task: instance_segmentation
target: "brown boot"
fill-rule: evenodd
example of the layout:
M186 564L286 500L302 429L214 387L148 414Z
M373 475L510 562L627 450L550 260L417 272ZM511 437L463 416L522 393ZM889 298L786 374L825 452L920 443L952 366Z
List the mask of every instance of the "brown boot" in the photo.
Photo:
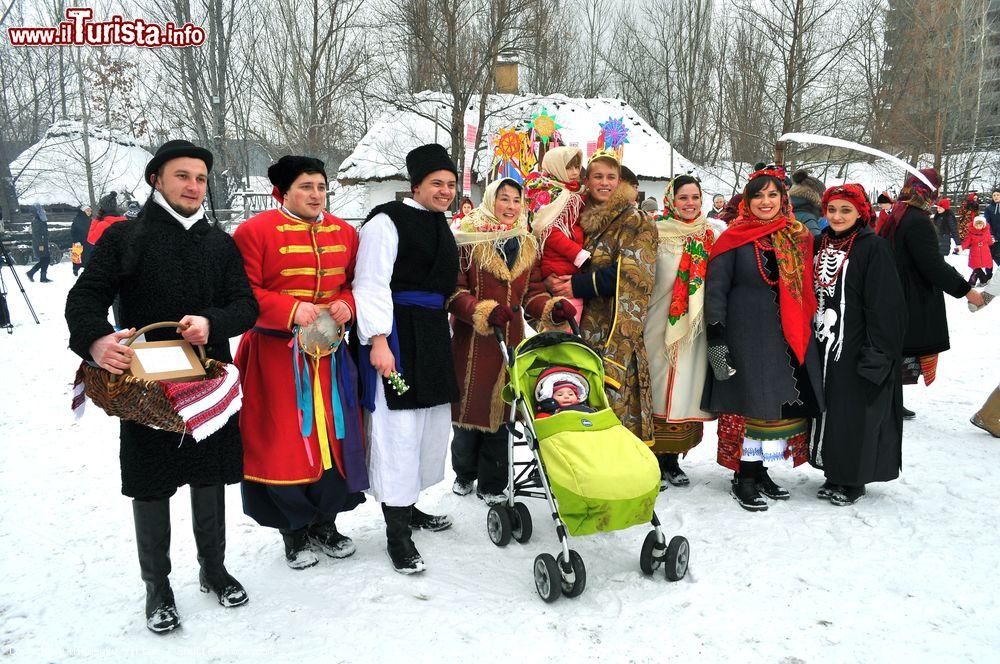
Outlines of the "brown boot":
M1000 387L997 387L982 407L970 420L972 424L988 432L995 437L1000 438Z

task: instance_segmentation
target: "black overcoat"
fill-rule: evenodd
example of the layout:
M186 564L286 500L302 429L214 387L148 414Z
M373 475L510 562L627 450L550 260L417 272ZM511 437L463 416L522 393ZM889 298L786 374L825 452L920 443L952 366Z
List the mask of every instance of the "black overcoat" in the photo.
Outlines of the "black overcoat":
M71 349L85 359L90 359L89 348L95 340L114 331L107 314L116 294L120 296L120 310L123 326L139 328L151 323L179 320L187 314L207 317L210 322L210 335L206 350L208 357L225 362L232 362L229 340L253 326L259 311L244 270L242 257L231 237L204 218L187 230L156 203L151 201L137 220L117 223L108 228L95 247L91 261L69 293L66 306ZM123 495L142 498L169 495L179 486L236 483L242 479L242 450L237 417L233 417L217 432L198 443L192 437L149 428L133 422L121 421L120 452ZM146 335L148 340L178 338L173 330L157 330Z
M836 484L858 486L871 482L892 480L898 477L901 464L902 428L902 393L901 376L902 342L906 321L906 309L891 250L887 242L866 227L860 230L845 260L841 251L824 260L816 255L821 271L816 286L819 309L814 325L823 371L827 411L813 422L810 443L810 463L824 471L828 480ZM820 281L830 283L837 264L843 264L839 277L832 285L824 288ZM829 236L833 232L828 227L822 234Z
M777 291L763 280L756 261L754 243L750 242L712 258L707 268L704 313L706 323L710 326L724 325L726 343L729 348L736 374L725 381L717 381L709 370L701 405L704 410L766 420L801 416L798 412L789 412L788 406L800 400L805 400L809 417L823 408L823 397L819 359L815 339L811 336L808 344L803 368L799 366L782 332ZM811 398L803 398L802 388L809 389L802 381L807 381L812 390Z
M950 348L949 334L943 293L947 293L955 298L964 297L971 288L968 282L939 254L937 236L929 215L916 207L909 206L890 240L892 244L897 269L907 307L907 329L902 349L904 356L924 356L943 352Z

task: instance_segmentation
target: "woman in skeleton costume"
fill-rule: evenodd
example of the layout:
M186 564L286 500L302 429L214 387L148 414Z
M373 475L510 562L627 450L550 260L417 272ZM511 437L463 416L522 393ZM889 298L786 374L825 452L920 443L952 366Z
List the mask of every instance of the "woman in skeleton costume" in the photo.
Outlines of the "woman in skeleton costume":
M825 472L826 481L816 495L838 506L851 505L864 496L866 483L897 479L901 464L902 418L901 360L906 318L905 301L889 245L866 225L872 210L862 185L847 184L827 189L821 203L830 225L821 234L814 262L814 285L818 305L814 321L815 335L819 345L827 410L813 421L810 443L810 463Z

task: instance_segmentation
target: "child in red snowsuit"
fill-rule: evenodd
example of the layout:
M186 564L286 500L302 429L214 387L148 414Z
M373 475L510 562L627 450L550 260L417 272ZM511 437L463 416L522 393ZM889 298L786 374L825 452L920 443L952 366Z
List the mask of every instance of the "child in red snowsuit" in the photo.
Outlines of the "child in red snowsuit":
M972 224L968 229L966 237L961 246L969 251L968 265L973 271L969 279L969 284L974 287L978 284L984 285L991 280L993 271L992 267L993 263L990 248L994 241L984 216L976 216Z
M583 153L579 148L567 147L557 147L547 152L543 158L541 172L528 177L525 184L529 205L532 214L532 230L542 245L541 267L542 277L573 275L579 273L581 267L590 257L590 253L583 248L584 234L579 222L584 203L580 192L579 177L582 165ZM577 311L576 319L579 323L583 302L578 299L571 299Z

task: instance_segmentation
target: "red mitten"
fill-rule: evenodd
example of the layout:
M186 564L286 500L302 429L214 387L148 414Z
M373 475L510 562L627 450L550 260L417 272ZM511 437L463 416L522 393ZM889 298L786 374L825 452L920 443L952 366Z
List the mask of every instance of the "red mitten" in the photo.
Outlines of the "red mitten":
M513 310L507 305L498 305L492 310L487 319L490 325L501 327L510 322L514 316Z
M559 304L554 307L552 313L552 318L554 322L558 323L567 321L575 318L577 311L576 307L573 304L566 300L562 300Z

